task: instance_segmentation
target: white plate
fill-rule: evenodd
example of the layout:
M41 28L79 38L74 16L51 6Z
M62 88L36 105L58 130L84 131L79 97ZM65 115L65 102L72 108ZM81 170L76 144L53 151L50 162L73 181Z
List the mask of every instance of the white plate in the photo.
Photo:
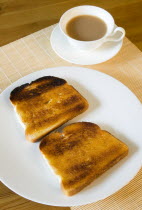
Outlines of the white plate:
M50 41L53 49L57 54L59 56L65 60L72 63L83 65L89 65L101 63L110 59L116 55L118 53L122 46L122 40L119 42L107 42L97 49L88 51L90 50L83 51L73 47L68 41L66 37L64 36L60 30L59 25L56 25L51 35Z
M116 192L130 181L136 174L141 167L142 143L142 125L141 104L134 94L126 87L118 81L111 77L97 71L79 67L59 67L55 68L51 68L36 72L22 78L14 83L3 92L0 96L0 179L5 185L18 194L28 199L45 204L59 206L68 206L81 205L97 201L103 199ZM70 197L66 197L60 189L60 185L56 176L52 174L50 170L46 165L38 149L39 143L31 143L25 140L24 132L22 127L18 122L12 106L9 100L10 92L16 87L22 84L29 82L45 75L50 75L60 77L65 79L79 91L88 101L90 105L88 111L70 121L69 123L81 121L88 121L96 123L126 143L129 147L130 151L128 156L117 164L103 175L75 196Z

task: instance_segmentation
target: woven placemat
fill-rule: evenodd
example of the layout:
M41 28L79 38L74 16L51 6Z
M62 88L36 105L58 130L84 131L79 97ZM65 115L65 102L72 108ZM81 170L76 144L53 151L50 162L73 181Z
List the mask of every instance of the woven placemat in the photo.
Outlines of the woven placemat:
M2 92L5 88L18 79L32 72L40 70L45 68L59 66L78 66L69 63L63 60L56 55L52 49L49 41L51 32L56 25L53 25L23 38L0 48L0 92ZM125 37L123 46L121 50L115 57L108 61L101 64L86 66L92 69L96 69L114 77L120 81L132 90L141 102L142 100L142 53ZM140 170L136 177L126 186L118 192L104 200L91 204L83 206L77 207L72 207L71 210L138 210L142 209L142 170Z

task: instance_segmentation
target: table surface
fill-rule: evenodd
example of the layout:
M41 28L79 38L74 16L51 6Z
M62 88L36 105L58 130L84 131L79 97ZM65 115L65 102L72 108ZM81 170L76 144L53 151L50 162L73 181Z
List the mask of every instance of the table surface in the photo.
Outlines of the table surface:
M61 66L71 66L69 65L77 66L63 60L55 54L50 44L49 38L54 26L50 26L28 36L14 42L12 44L6 45L0 48L0 62L1 66L0 71L0 92L4 90L5 88L18 79L32 72L50 67ZM96 69L109 75L117 79L127 86L132 91L133 91L140 101L142 101L142 96L141 92L142 86L142 54L140 50L136 47L125 37L121 51L114 57L108 61L101 64L85 66L92 69ZM110 209L117 210L119 209L124 210L128 209L131 210L137 210L142 209L142 169L133 180L129 184L113 195L101 201L91 204L94 206L87 205L87 207L76 207L70 209L72 210L91 210L106 210ZM30 201L23 198L13 192L1 183L0 184L0 210L46 210L44 209L53 210L68 210L71 208L53 207L47 206Z
M110 12L114 16L117 25L124 27L126 29L127 37L138 47L142 50L142 30L141 23L142 15L141 11L142 5L142 0L122 0L124 1L116 0L107 0L109 1L101 0L92 1L90 0L35 0L22 0L18 1L14 0L0 0L0 45L3 45L39 30L39 29L44 28L58 21L63 12L72 7L83 4L89 4L98 6L102 7ZM14 210L27 210L31 209L42 210L46 209L53 210L69 210L70 208L51 207L31 202L17 195L10 190L1 183L0 186L0 210L7 210L9 209ZM140 68L140 64L141 56L135 47L134 48L130 42L125 42L124 47L121 52L123 52L123 56L119 54L114 58L109 61L102 64L93 67L101 71L108 69L112 70L116 68L115 73L118 68L119 71L122 67L124 65L124 70L132 68ZM13 69L14 75L9 73L9 77L12 82L16 79L17 71L15 74L15 66L16 66L22 69L25 66L20 65L20 61L14 64L11 62L13 54L8 54L11 56L8 62L6 64L3 57L3 70L5 67L6 77L8 74L7 69ZM133 79L129 84L130 79L129 75L124 77L123 73L116 78L124 82L123 79L126 79L126 85L134 92L132 81L133 83ZM1 82L1 88L4 89L9 84L7 78ZM125 65L122 61L121 63L122 58L126 61L128 57L131 65ZM61 63L60 59L56 57L58 65L69 65L65 62ZM34 72L34 68L41 69L41 66L35 65L36 61L35 59L32 68ZM28 62L28 57L23 59L27 62ZM137 97L140 98L140 93L137 93ZM132 59L135 54L137 58ZM2 50L8 50L8 47ZM103 208L99 208L102 210L107 210ZM116 77L115 76L112 72L112 76ZM127 191L126 187L124 188L126 192ZM116 66L116 62L119 64ZM130 182L134 184L134 181ZM127 52L125 50L127 47ZM129 56L127 53L129 51ZM48 64L49 68L51 66ZM126 193L124 191L124 196Z
M117 25L125 28L126 30L127 36L138 48L142 50L142 29L141 25L142 19L142 0L122 0L124 1L118 0L94 0L96 1L90 0L33 0L35 1L29 0L19 0L21 1L13 0L0 0L0 46L9 43L22 37L58 22L62 14L68 9L75 6L85 4L98 6L103 8L107 10L112 14L115 19Z

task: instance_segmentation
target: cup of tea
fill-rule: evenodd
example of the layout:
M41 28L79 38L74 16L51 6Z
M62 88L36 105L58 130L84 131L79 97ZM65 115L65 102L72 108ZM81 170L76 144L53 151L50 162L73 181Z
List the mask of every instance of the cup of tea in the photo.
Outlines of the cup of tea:
M83 5L85 6L78 6L70 9L64 13L60 19L59 24L60 29L63 34L67 38L71 45L78 48L82 50L95 49L99 47L104 43L108 41L117 42L123 39L125 35L125 30L121 27L116 27L114 20L110 13L103 9L95 6Z

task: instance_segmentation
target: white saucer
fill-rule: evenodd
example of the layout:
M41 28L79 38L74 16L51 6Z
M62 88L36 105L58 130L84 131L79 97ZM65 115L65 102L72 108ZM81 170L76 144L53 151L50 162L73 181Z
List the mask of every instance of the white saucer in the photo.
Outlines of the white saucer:
M54 51L63 59L67 61L75 64L88 65L96 64L104 62L110 59L116 55L118 53L122 46L123 41L117 42L109 42L105 43L99 48L94 50L88 51L87 50L85 51L80 50L74 47L69 43L67 39L62 33L60 30L59 25L57 24L52 32L50 39L51 45Z

